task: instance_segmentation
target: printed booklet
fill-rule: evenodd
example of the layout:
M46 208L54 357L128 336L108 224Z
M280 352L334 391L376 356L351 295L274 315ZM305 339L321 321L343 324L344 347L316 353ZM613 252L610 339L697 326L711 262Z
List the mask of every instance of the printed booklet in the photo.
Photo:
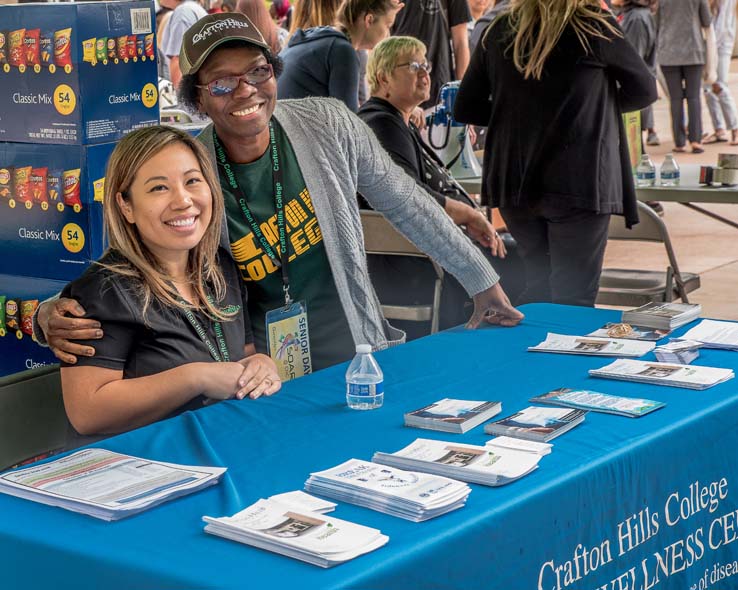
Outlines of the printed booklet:
M204 529L208 533L280 554L326 568L334 566L379 548L386 544L389 538L378 530L315 512L304 510L272 500L261 500L232 516L217 518L203 515L203 519L207 524Z
M660 330L672 330L685 324L699 317L702 311L701 306L697 304L674 303L670 302L666 303L651 302L638 308L622 312L622 322L628 324L648 327Z
M188 494L217 483L227 468L190 466L159 462L120 454L97 448L90 448L45 463L0 474L0 492L110 521L133 515L174 498Z
M528 347L528 351L600 356L639 357L651 351L656 345L652 342L644 342L635 340L573 336L549 333L544 341L535 346Z
M559 388L539 396L533 397L529 401L533 403L539 403L607 413L630 417L639 417L659 409L666 405L662 402L637 398L632 398L610 395L593 391L564 388Z
M534 453L506 448L480 446L424 439L416 439L413 443L394 453L376 452L373 457L374 462L405 469L411 469L454 478L463 481L491 486L500 486L515 480L535 470L542 456Z
M588 371L591 376L613 379L703 390L733 378L734 374L731 369L641 361L629 359L620 359L602 368Z
M311 474L304 487L307 491L372 509L415 522L424 521L463 507L471 490L466 484L444 477L403 470L356 459L350 459L342 464L329 469Z
M502 449L511 449L519 451L527 452L543 456L551 453L553 444L533 441L504 436L499 436L488 440L485 444L486 447L496 447Z
M485 432L489 434L508 436L537 441L546 442L566 432L584 421L586 411L578 409L574 410L559 408L531 406L506 418L485 424Z
M592 337L628 339L633 340L656 341L670 334L672 330L656 330L648 327L633 325L622 323L615 323L609 322L600 328L586 335Z
M462 400L445 398L434 403L404 415L406 426L455 433L464 433L496 415L501 412L501 402L490 402Z
M738 350L738 322L707 320L703 320L696 326L688 331L682 338L702 342L705 347L732 350Z

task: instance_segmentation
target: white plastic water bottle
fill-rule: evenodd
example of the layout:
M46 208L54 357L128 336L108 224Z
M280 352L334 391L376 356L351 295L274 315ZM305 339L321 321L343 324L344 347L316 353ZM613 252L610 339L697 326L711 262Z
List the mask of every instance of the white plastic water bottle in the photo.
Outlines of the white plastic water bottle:
M668 153L665 157L665 159L661 167L660 176L662 186L678 186L680 182L680 169L672 153Z
M346 395L347 404L349 408L359 410L370 410L382 407L384 390L383 385L383 374L379 366L371 353L371 345L365 344L356 345L356 355L349 366L346 373L346 382L347 386Z
M643 154L641 160L636 169L636 186L641 187L654 186L656 181L656 170L654 165L648 154Z

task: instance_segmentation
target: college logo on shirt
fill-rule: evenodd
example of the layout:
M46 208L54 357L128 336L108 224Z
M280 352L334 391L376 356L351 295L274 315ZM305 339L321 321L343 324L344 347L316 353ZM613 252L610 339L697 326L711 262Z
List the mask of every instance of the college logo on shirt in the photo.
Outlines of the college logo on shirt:
M314 246L323 241L322 234L315 215L310 195L306 187L298 196L287 203L284 207L287 234L291 253L289 259L290 263L307 252ZM237 241L231 244L231 250L240 272L242 279L247 282L252 281L258 282L277 271L277 267L262 248L253 233L249 233ZM260 228L269 243L278 254L279 250L279 237L276 212L272 217L260 224Z

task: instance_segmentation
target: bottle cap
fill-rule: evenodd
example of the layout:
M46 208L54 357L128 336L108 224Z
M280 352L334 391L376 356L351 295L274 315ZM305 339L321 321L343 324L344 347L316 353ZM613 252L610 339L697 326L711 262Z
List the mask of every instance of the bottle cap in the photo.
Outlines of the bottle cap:
M372 351L372 346L369 344L359 344L357 345L356 346L356 353L366 354L367 353L371 353Z

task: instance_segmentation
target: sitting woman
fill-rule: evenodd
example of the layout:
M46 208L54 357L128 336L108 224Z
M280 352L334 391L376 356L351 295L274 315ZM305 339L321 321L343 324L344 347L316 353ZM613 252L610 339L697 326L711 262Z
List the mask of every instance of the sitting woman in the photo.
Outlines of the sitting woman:
M360 80L360 64L357 50L371 50L380 41L388 36L396 14L402 5L396 0L346 0L338 11L334 12L329 23L321 22L319 26L308 28L296 28L289 40L287 46L280 54L284 64L284 69L278 81L278 94L280 98L301 98L314 96L333 97L343 101L353 112L357 112ZM326 0L305 0L306 6L319 5ZM300 26L300 19L296 18L295 25ZM321 13L330 14L330 7Z
M102 258L63 290L62 296L75 299L87 310L87 317L99 320L105 336L94 342L95 356L79 356L76 365L62 364L61 374L64 402L71 423L80 435L120 433L202 405L210 400L271 395L281 387L275 364L268 356L254 353L240 287L241 281L228 255L217 252L224 204L216 174L202 145L183 131L157 126L134 131L118 143L107 164L104 222L110 246Z
M421 185L442 206L457 225L464 226L469 236L479 244L501 277L506 292L512 299L522 286L522 278L518 279L519 287L515 286L514 263L504 262L507 252L506 244L471 198L453 178L433 150L423 141L418 130L411 121L411 115L416 108L429 98L431 65L426 59L426 46L416 38L399 36L385 39L376 46L369 59L367 70L372 97L356 113L374 132L393 160ZM394 256L371 256L368 260L375 287L383 304L418 304L417 298L426 298L435 276L432 266L425 261ZM454 279L447 275L441 313L441 328L448 327L464 322L467 318L459 302L469 299ZM403 324L401 329L408 329L413 335L417 335L416 328ZM401 284L396 279L403 276Z

